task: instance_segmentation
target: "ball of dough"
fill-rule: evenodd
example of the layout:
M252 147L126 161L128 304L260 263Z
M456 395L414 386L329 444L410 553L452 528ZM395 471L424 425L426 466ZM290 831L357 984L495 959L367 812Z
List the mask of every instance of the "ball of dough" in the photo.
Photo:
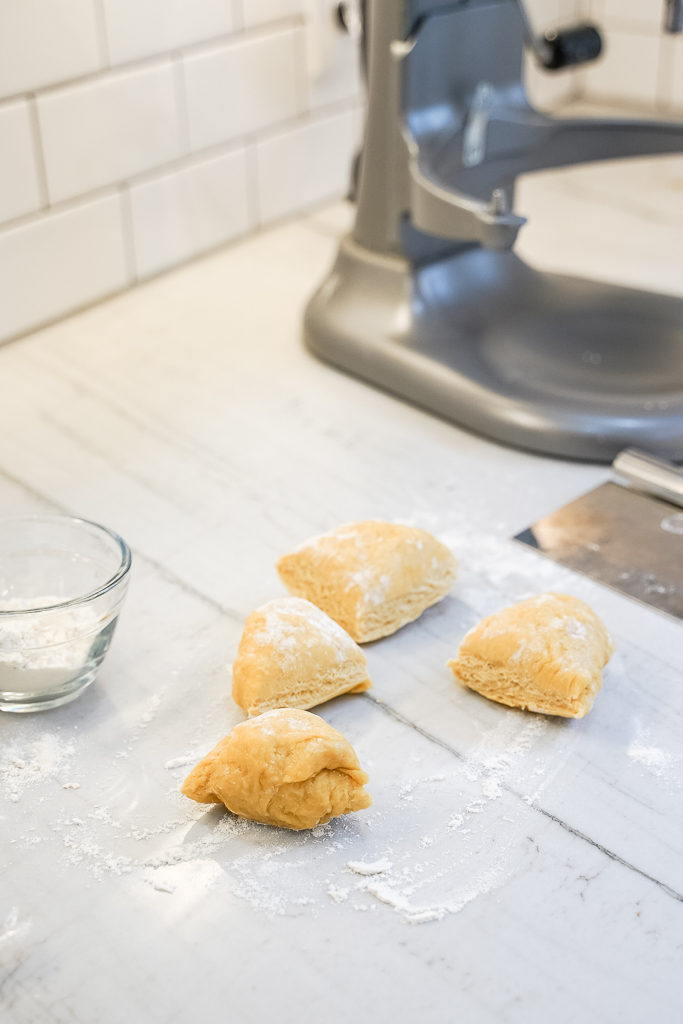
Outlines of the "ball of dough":
M344 736L316 715L297 709L276 709L236 726L193 770L183 783L182 793L201 803L222 803L235 814L262 823L298 830L311 828L334 817L369 807L373 800L364 788L369 776L361 769L354 750Z
M314 603L344 628L356 642L363 643L387 636L420 616L425 609L442 599L450 590L456 575L457 563L450 550L426 531L408 526L378 521L364 521L343 526L305 543L279 560L277 567L280 577L291 593Z
M288 597L271 601L248 616L233 668L233 698L251 717L276 707L307 709L345 692L361 692L371 687L364 653L345 631L326 614L310 602L300 598Z
M602 671L614 650L613 641L602 622L589 606L575 597L557 594L546 594L516 604L484 619L464 637L456 659L448 663L457 679L467 687L493 700L510 706L558 716L580 718L588 713L602 684Z

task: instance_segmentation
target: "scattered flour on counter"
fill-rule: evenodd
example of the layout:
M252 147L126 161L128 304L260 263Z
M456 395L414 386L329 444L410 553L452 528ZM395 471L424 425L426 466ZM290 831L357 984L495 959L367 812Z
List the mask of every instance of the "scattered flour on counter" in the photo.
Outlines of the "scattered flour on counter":
M156 718L162 706L168 687L162 687L158 692L150 696L144 705L144 709L137 719L134 730L128 735L125 747L113 754L114 758L124 760L129 759L134 749L145 735L148 728Z
M226 813L219 820L213 828L211 832L193 841L182 843L154 856L147 858L142 862L144 867L155 868L168 866L192 860L210 856L220 848L228 838L238 837L243 835L255 826L246 820Z
M527 754L548 729L547 719L539 714L530 719L527 712L512 712L507 714L504 719L485 734L479 744L469 755L464 766L465 775L472 780L490 776L502 778L507 775L514 764Z
M450 770L418 779L420 757L409 757L394 786L386 778L370 812L335 820L304 833L273 829L180 799L177 790L180 777L164 774L196 763L201 758L187 754L156 762L161 813L168 819L151 826L149 801L141 803L135 819L126 818L121 799L115 806L119 821L104 803L92 810L84 794L58 793L64 802L78 802L81 818L63 815L58 832L46 840L63 844L68 861L99 881L109 875L131 877L149 887L149 899L174 910L200 901L208 889L243 901L247 907L266 916L313 914L333 903L334 913L392 913L411 926L439 922L502 885L514 869L519 842L528 828L529 812L523 800L533 805L543 788L563 767L572 732L540 717L507 710L491 717L497 724L485 731L462 762L428 760L429 767L446 765ZM535 581L525 578L508 547L498 540L477 558L487 571L464 566L461 595L476 613L487 614L506 602L494 582L502 579L513 601L542 588L543 570ZM26 765L36 759L44 764L33 781L54 776L63 786L78 775L71 770L68 751L51 751L60 767L49 768L49 743L39 758L27 747L12 753L24 766L10 765L7 748L0 755L0 777L9 792L23 793ZM665 775L679 769L644 735L628 749L631 758L649 771ZM194 749L214 728L217 705L208 710L200 732L183 735L175 749ZM143 740L142 731L161 710L161 692L148 701L133 740ZM131 777L140 769L132 743L120 754ZM540 788L520 800L515 794L533 778ZM27 845L41 838L29 830L19 840ZM460 533L452 545L456 551L465 549ZM144 734L144 744L150 744L152 730Z
M439 908L423 910L417 910L412 908L408 900L400 893L384 882L374 882L367 885L365 891L387 905L403 914L410 923L422 923L442 918L447 912L446 908Z
M187 825L189 820L194 820L196 813L191 819L185 818L174 819L163 823L154 827L142 827L134 825L125 834L127 838L131 838L139 842L144 842L175 831Z
M165 691L162 690L160 693L156 694L151 697L145 710L141 716L138 725L139 729L144 729L153 721L157 714L161 705L163 697Z
M329 821L328 823L314 827L311 831L311 835L315 838L320 838L332 835L333 826Z
M348 898L351 890L348 888L341 888L331 884L327 887L326 891L330 898L336 903L340 903L345 902Z
M334 904L345 905L361 913L388 907L411 926L441 921L502 884L512 869L512 852L525 828L526 810L509 788L515 772L540 774L542 787L554 773L551 769L556 751L544 743L548 721L514 713L482 735L481 741L457 770L404 781L396 789L393 807L356 818L334 820L307 833L278 833L248 823L242 837L254 847L251 852L228 862L232 893L270 916L297 913L304 907L315 907L321 895ZM428 814L429 833L413 832L405 813L405 802L419 785L442 782L419 802ZM382 835L384 849L380 856L349 859L348 854L356 851L359 837L367 844L373 834ZM329 857L331 868L320 884L320 868ZM503 799L507 808L517 806L516 816L501 814ZM348 873L359 876L355 885L348 885ZM461 786L465 785L469 796L463 798ZM477 816L476 828L467 827ZM206 850L206 838L199 849ZM303 857L291 856L301 850Z
M168 770L172 770L178 768L197 764L201 759L203 755L197 755L191 754L174 758L166 761L164 767Z
M658 779L671 785L680 786L683 782L683 758L651 744L647 733L643 733L628 746L628 755L631 760L641 766Z
M631 759L651 770L651 772L659 777L663 776L667 767L671 764L672 760L671 756L656 747L646 746L635 743L630 746L628 750L628 754Z
M62 844L66 860L99 881L108 876L130 876L150 887L150 899L169 901L197 900L209 886L218 888L267 916L313 914L332 902L340 913L357 912L395 913L409 925L438 922L496 888L509 876L527 810L511 792L518 768L527 776L537 771L542 784L552 774L553 744L545 744L546 720L512 712L500 716L462 763L428 760L429 766L453 769L430 774L418 768L421 757L408 757L394 786L386 778L381 798L369 813L340 818L305 833L273 829L183 800L177 792L178 778L164 774L194 765L201 757L187 753L165 760L158 756L159 795L168 802L159 811L169 819L150 825L150 806L141 803L137 818L127 817L120 794L113 813L104 801L93 808L86 795L62 794L63 801L78 801L79 819L63 812L58 833L46 839ZM124 752L126 777L139 769L134 744L161 709L162 690L149 699ZM65 761L54 772L60 784L75 788L67 747ZM186 750L198 748L204 733L185 736ZM24 769L14 766L12 780L18 792ZM30 761L28 749L14 752L20 760ZM17 841L33 842L29 832ZM144 744L151 743L151 731L144 736Z
M374 862L352 861L348 861L346 866L353 872L359 875L367 876L376 875L390 870L393 866L392 862L385 858Z
M166 882L160 879L153 877L145 880L157 891L170 894L174 893L176 889L176 885L172 883Z
M482 784L482 794L487 800L496 799L502 794L502 786L500 778L493 776L489 776Z
M643 768L650 774L660 781L677 788L683 784L683 756L671 752L652 742L651 729L636 723L636 734L629 744L627 752L631 761Z
M371 877L358 883L357 891L392 909L411 925L438 921L449 915L458 913L471 902L502 884L511 871L511 852L518 843L525 815L501 814L501 802L505 799L507 808L520 798L514 795L515 782L533 775L540 777L540 786L529 802L533 803L564 761L561 755L557 766L557 745L544 743L549 724L546 719L512 712L485 733L457 771L406 782L398 791L399 802L409 799L416 786L425 781L449 781L428 800L446 807L452 794L451 810L426 834L417 837L399 853L395 837L388 836L394 847L392 859L378 879ZM480 791L472 796L472 782ZM463 784L470 795L463 798ZM468 827L476 818L476 828ZM365 904L355 909L368 909Z
M105 849L97 842L90 838L82 838L79 828L79 834L67 833L63 835L63 843L67 853L67 862L73 865L85 865L95 879L99 880L106 874L122 875L129 874L133 869L134 863L131 857L116 855Z
M11 743L4 747L0 754L0 777L6 797L12 802L18 802L25 790L37 786L41 786L54 779L62 785L60 777L67 773L71 774L71 762L75 749L73 743L62 741L56 733L45 733L38 738L25 744ZM71 788L78 783L67 783Z
M418 786L434 782L441 782L446 780L446 773L441 772L430 776L412 781L404 785L399 791L399 797L404 799L411 800L413 792Z
M23 921L20 918L20 912L17 906L11 907L4 920L0 925L0 947L22 937L31 929L31 920L27 919Z
M219 886L266 916L314 914L328 901L361 913L389 908L411 926L440 921L503 882L510 872L510 850L519 837L519 818L501 827L496 801L511 797L505 788L506 775L517 758L529 752L535 732L519 721L512 731L490 730L466 765L474 765L471 781L462 769L406 781L395 790L393 804L364 816L339 818L308 832L285 832L182 800L174 789L171 798L184 812L153 827L119 820L103 802L79 818L64 814L54 827L69 864L82 868L93 878L133 876L167 899L197 899L207 888ZM422 802L412 830L401 791L427 782L438 783ZM41 743L43 774L63 763L64 745L48 735ZM383 850L358 859L359 845L366 852L373 835L382 836ZM27 846L41 838L29 832L18 840ZM475 813L479 818L477 830L465 827ZM468 798L462 798L461 785L467 785Z

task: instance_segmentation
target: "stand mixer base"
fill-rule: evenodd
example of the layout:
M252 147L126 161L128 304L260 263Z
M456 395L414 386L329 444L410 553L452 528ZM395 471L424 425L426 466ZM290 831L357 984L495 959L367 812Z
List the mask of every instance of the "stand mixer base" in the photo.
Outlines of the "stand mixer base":
M308 304L304 328L307 347L319 357L443 417L496 440L533 451L580 459L610 462L620 450L633 444L670 459L683 459L683 300L533 270L512 252L494 252L475 246L417 268L406 261L373 254L348 238L343 241L333 271Z

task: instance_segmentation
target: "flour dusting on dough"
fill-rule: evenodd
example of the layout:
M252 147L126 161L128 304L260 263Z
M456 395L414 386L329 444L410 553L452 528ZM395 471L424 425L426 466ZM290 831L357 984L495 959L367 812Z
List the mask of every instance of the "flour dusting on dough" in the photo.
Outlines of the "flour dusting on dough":
M346 631L326 614L310 602L301 598L289 597L271 601L258 610L260 617L252 633L253 639L266 646L273 646L283 658L283 667L295 660L300 651L310 647L312 642L324 642L336 649L337 659L340 663L344 661L346 650L351 641Z

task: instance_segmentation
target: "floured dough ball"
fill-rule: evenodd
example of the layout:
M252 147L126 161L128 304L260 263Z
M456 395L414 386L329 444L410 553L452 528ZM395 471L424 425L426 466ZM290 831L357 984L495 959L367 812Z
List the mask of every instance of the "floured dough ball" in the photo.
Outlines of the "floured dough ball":
M448 663L457 679L467 687L491 699L509 706L558 716L580 718L588 713L602 684L602 670L614 651L613 641L602 622L589 606L575 597L557 594L546 594L516 604L484 619L463 638L457 658Z
M442 599L450 591L456 575L457 563L450 550L426 531L408 526L378 521L365 521L343 526L303 544L293 552L281 558L277 566L281 578L291 593L314 603L337 622L360 644L389 635L420 616L425 609Z
M369 778L361 768L354 750L345 737L319 717L306 711L291 709L276 709L237 725L194 769L183 783L182 793L201 803L222 803L235 814L262 823L298 830L314 827L338 816L369 807L373 801L363 786Z
M365 655L344 629L309 601L294 596L271 601L248 616L233 668L233 698L251 717L276 707L310 708L342 693L365 691L371 686Z

